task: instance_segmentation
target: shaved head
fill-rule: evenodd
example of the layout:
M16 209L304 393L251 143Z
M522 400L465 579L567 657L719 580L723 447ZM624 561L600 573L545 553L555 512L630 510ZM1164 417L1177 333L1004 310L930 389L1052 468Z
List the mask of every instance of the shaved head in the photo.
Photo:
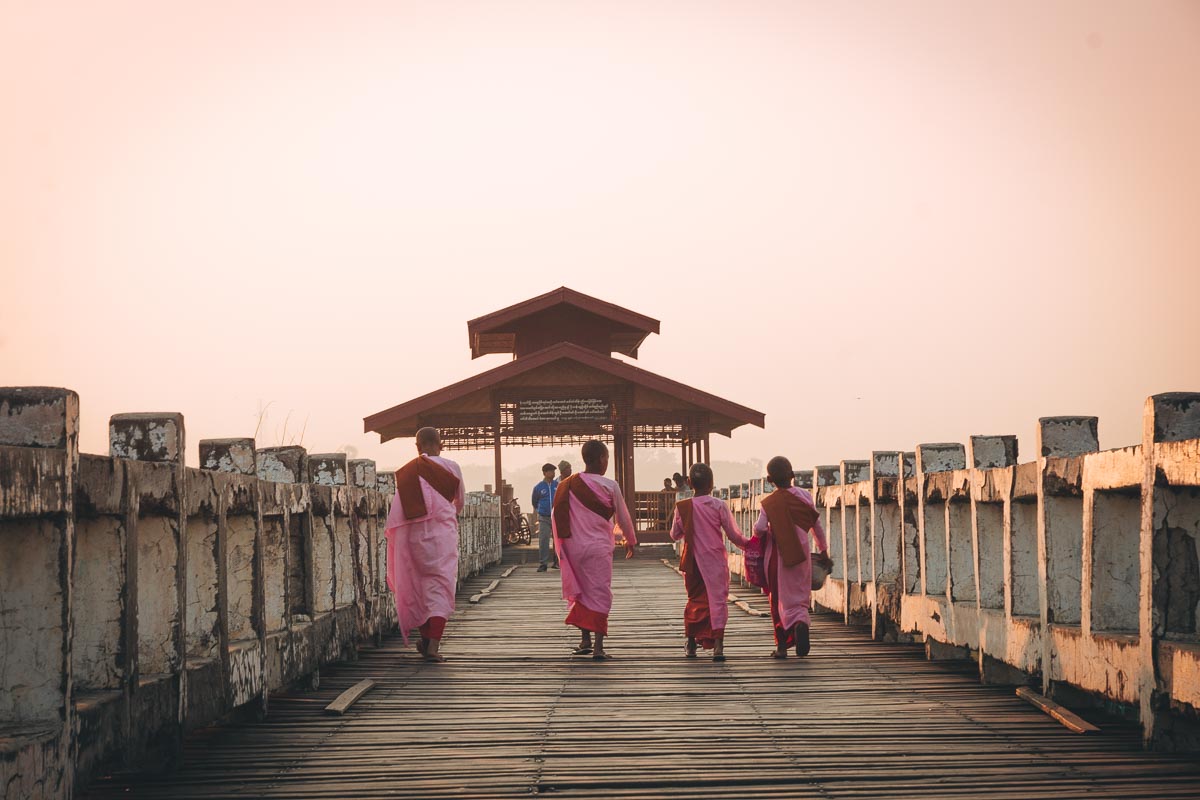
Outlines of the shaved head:
M442 447L439 433L437 429L433 427L423 427L416 432L416 443L418 451L423 454L436 456L440 454Z
M583 445L581 451L581 455L589 471L594 471L603 464L606 470L609 452L607 446L602 442L598 440L590 440Z
M791 487L794 476L793 468L790 462L786 457L780 456L776 456L769 461L767 465L767 476L776 487L783 488Z

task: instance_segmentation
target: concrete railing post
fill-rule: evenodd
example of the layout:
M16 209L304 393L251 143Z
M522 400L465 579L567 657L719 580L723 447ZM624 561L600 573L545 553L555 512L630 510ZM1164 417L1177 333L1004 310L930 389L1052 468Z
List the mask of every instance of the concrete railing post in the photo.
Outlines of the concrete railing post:
M72 653L73 578L75 530L74 497L79 465L78 440L79 400L72 390L45 387L0 387L0 585L3 589L5 607L0 630L0 726L22 732L9 737L0 766L0 786L13 796L69 797L73 786L72 739L74 727Z
M322 650L314 630L314 603L316 595L311 487L308 483L309 457L304 447L292 445L257 449L256 466L263 503L264 525L269 531L273 517L286 536L285 558L286 568L283 616L286 620L286 640L268 632L265 651L267 689L272 690L305 678L311 687L319 681L320 654Z
M903 455L897 451L874 451L870 463L870 520L869 524L871 571L875 587L872 620L872 636L879 640L889 635L894 642L900 621L900 614L903 548L902 539L902 527L898 497L900 486Z
M1042 628L1043 693L1050 693L1053 676L1051 657L1055 649L1053 625L1080 625L1082 610L1082 561L1083 539L1082 456L1098 450L1098 417L1048 417L1039 419L1037 440L1038 464L1038 562L1040 591L1039 600Z
M1140 568L1139 644L1140 648L1139 695L1144 738L1147 744L1163 749L1200 750L1200 646L1200 393L1167 393L1148 398L1145 405L1142 451L1144 460L1139 546Z
M309 454L309 480L313 497L314 542L318 545L317 556L314 560L318 579L318 595L323 598L329 592L328 608L322 601L318 614L329 613L334 633L333 640L322 639L336 646L336 653L326 653L333 657L355 658L352 645L358 628L351 542L349 478L346 453Z
M132 665L130 672L131 692L126 733L126 756L131 764L150 757L176 759L181 751L186 690L186 590L187 554L183 539L186 520L185 428L182 413L118 413L109 419L110 456L125 460L127 483L128 579L131 584L132 613L128 613L127 639Z
M979 666L981 678L988 680L995 674L996 654L1003 656L1006 642L1007 620L1005 605L1010 577L1009 515L1011 505L1012 469L1018 461L1018 438L1012 435L992 436L972 435L969 440L967 458L971 473L970 509L971 513L971 536L978 619Z

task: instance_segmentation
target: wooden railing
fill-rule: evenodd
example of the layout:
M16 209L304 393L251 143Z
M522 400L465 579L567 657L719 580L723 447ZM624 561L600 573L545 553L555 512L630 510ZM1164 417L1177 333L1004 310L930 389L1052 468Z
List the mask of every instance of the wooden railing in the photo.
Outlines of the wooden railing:
M639 543L659 543L669 541L669 532L676 500L676 494L672 492L645 492L639 491L634 494L633 512Z

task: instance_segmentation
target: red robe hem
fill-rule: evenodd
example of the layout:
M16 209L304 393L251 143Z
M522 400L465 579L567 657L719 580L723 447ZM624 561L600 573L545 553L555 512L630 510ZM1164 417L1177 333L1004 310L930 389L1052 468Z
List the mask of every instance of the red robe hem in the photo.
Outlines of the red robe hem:
M574 626L584 630L603 635L608 635L608 615L588 608L576 600L571 607L565 620L565 624Z

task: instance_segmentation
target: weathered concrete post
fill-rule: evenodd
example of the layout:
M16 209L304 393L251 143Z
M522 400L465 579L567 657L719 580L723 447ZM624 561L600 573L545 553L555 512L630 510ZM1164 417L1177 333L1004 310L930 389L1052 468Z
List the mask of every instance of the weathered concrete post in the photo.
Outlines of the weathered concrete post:
M355 658L352 643L357 630L357 613L354 607L355 595L351 552L350 503L346 453L309 454L309 478L313 500L314 542L316 549L315 567L317 572L318 595L322 600L317 614L328 613L334 636L318 638L328 646L336 647L323 661L341 657ZM328 591L328 608L324 601Z
M275 527L274 548L269 541L262 512L263 502L257 477L257 454L254 440L249 438L203 440L200 444L200 459L203 470L216 473L212 478L218 498L218 574L219 614L224 635L223 657L226 679L225 698L229 708L236 708L253 701L258 703L257 713L266 715L268 691L265 678L268 623L268 597L277 617L282 601L284 567L282 534Z
M869 527L871 547L870 557L874 586L872 605L872 634L877 640L889 635L894 642L900 620L902 565L901 521L898 500L902 455L899 451L874 451L870 463L870 520Z
M921 589L923 594L941 598L949 597L949 542L946 521L946 508L950 493L950 481L935 476L965 468L965 448L959 443L923 443L916 447L916 467L918 483L918 519L922 574Z
M1144 463L1141 504L1139 641L1140 649L1139 699L1145 743L1164 749L1195 749L1200 746L1200 616L1200 393L1167 393L1146 399L1142 448Z
M1043 693L1050 694L1052 686L1051 657L1055 649L1053 626L1079 626L1081 621L1083 524L1082 477L1082 455L1098 451L1098 417L1074 417L1048 417L1039 419L1037 448L1038 452L1038 559L1042 637Z
M840 482L843 487L842 515L847 544L848 582L853 579L857 584L851 592L849 611L851 615L862 612L869 603L864 596L867 584L872 580L870 559L869 520L862 519L862 507L870 502L861 485L870 479L870 462L865 460L844 460L839 463Z
M10 796L70 797L73 786L72 628L74 544L75 540L74 496L78 470L78 397L72 390L44 387L0 388L0 586L4 586L5 612L0 629L0 726L22 732L7 739L0 763L0 784Z
M379 638L378 605L374 577L376 569L375 557L376 528L375 523L380 502L377 491L377 478L375 461L368 459L355 459L348 461L347 470L351 488L351 559L358 614L359 640L369 637Z
M918 516L918 480L916 476L915 451L902 453L903 466L898 486L898 502L901 514L903 557L902 567L903 575L902 582L904 595L920 595L923 574Z
M377 555L376 590L383 602L382 620L385 625L394 623L395 609L386 582L387 549L386 524L393 498L396 492L395 470L377 471L377 487L381 497L381 503L378 512L376 526L377 536L376 549Z
M917 446L916 455L918 522L920 547L923 602L912 607L921 609L913 626L923 634L927 656L932 659L959 658L964 654L953 644L957 638L951 566L952 532L958 537L964 535L958 529L963 526L951 509L951 502L961 498L961 488L955 477L965 468L965 448L959 443L925 443ZM969 523L966 534L969 542Z
M128 494L126 499L127 561L133 611L127 617L126 636L132 667L129 671L130 690L125 738L127 763L139 763L151 755L175 760L181 751L186 691L186 626L185 622L187 555L183 540L186 518L185 428L182 413L118 413L109 419L110 456L125 460Z
M1013 469L1018 459L1018 440L1014 435L990 436L972 435L968 443L968 462L971 469L971 532L978 616L979 666L982 681L1001 680L1010 674L1010 670L998 668L1002 663L990 653L997 652L1004 656L1007 637L1007 618L1005 612L1006 587L1010 580L1009 517L1011 502Z
M284 617L283 633L268 632L265 645L266 680L268 691L281 688L301 678L307 678L308 685L314 687L319 683L320 649L314 637L313 611L316 592L313 559L314 552L310 486L307 481L309 467L307 451L301 446L282 446L258 449L256 456L257 470L263 502L264 529L277 528L282 536L284 560L286 567L283 583L283 606L277 610Z
M829 547L829 554L833 560L833 567L830 578L822 589L814 594L815 601L827 609L842 614L844 620L848 620L849 579L850 571L840 492L841 472L840 465L819 465L813 469L813 497L827 536Z

